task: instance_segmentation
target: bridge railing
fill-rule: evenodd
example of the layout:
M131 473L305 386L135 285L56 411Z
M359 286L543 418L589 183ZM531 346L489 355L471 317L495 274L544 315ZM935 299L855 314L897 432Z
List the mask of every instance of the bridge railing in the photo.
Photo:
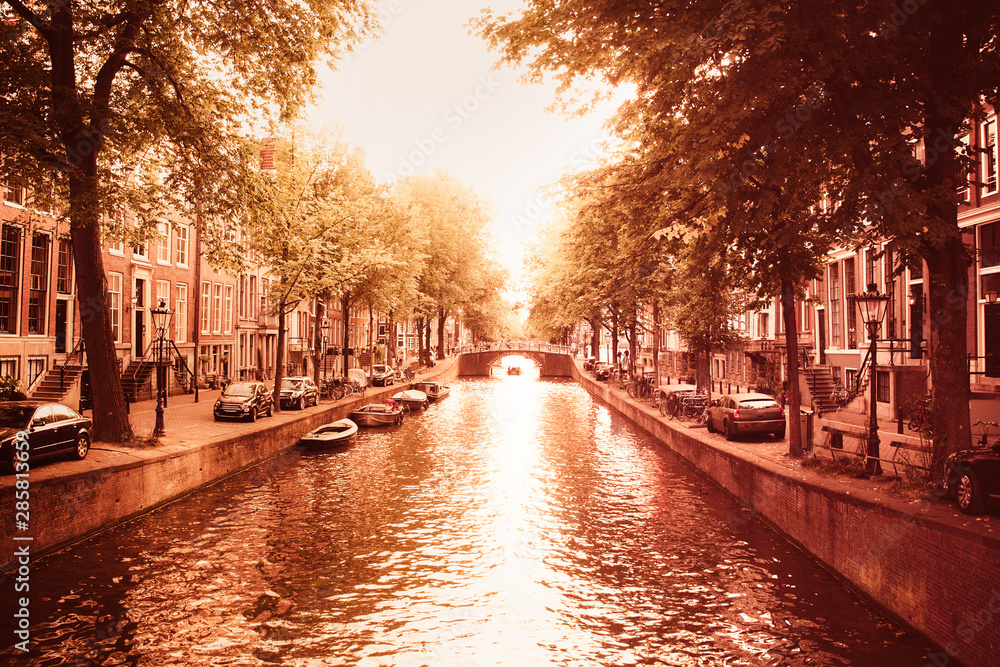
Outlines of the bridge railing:
M551 344L539 341L509 341L511 342L491 343L485 343L477 345L470 345L462 346L459 350L460 354L481 352L498 351L531 351L564 354L572 354L572 349L568 346Z

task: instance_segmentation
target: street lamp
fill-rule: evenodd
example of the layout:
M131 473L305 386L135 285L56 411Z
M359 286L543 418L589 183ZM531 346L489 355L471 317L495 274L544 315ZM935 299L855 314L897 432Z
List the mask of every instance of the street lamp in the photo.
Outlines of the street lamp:
M877 386L875 369L876 365L877 341L882 321L885 316L887 307L890 297L879 293L875 282L867 284L867 292L854 297L855 302L861 307L861 313L867 329L870 342L869 355L871 360L870 377L870 416L865 463L865 476L882 475L879 457L879 449L880 441L878 435L877 410Z
M997 302L999 294L996 290L993 290L985 292L984 296L986 300L989 304L993 304Z
M167 334L172 316L174 312L167 307L165 302L161 300L156 308L150 310L157 337L156 344L156 358L157 402L155 412L156 417L153 435L157 437L164 435L164 410L166 402L166 376L164 362L166 344L169 339Z

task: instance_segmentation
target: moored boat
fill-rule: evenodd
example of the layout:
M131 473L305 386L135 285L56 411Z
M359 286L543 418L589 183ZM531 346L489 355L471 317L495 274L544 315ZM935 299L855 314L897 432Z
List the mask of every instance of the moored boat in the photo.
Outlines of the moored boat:
M402 405L406 410L416 410L427 407L428 403L428 396L425 392L415 389L410 389L396 393L391 399Z
M359 427L370 427L397 424L401 424L403 419L403 407L400 405L392 406L384 404L369 404L354 410L350 413L350 419L356 423Z
M508 375L519 375L521 374L521 370L519 366L510 366L512 367L508 367L507 372Z
M434 402L438 399L447 396L450 392L450 387L437 382L424 381L411 384L413 389L421 391L425 393L429 401Z
M300 443L304 446L312 448L335 446L349 443L358 431L358 425L350 419L342 419L337 421L323 425L306 434L300 438Z

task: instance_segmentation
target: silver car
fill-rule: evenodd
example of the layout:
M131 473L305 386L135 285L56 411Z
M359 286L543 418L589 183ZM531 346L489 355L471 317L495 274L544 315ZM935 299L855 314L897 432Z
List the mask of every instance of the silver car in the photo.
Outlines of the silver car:
M726 395L713 402L709 408L706 426L709 432L723 432L728 440L732 440L739 435L747 433L773 433L777 439L784 439L786 430L785 411L770 395L758 393L740 393Z

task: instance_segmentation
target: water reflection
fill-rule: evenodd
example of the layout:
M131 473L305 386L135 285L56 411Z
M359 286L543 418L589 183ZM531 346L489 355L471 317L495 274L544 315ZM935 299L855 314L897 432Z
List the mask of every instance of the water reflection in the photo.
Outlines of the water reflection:
M451 395L398 428L364 431L350 448L325 452L291 452L35 565L33 584L34 664L543 665L758 665L922 664L923 647L871 612L807 558L737 508L728 497L660 445L645 438L571 382L539 381L522 361L523 375L453 382Z

